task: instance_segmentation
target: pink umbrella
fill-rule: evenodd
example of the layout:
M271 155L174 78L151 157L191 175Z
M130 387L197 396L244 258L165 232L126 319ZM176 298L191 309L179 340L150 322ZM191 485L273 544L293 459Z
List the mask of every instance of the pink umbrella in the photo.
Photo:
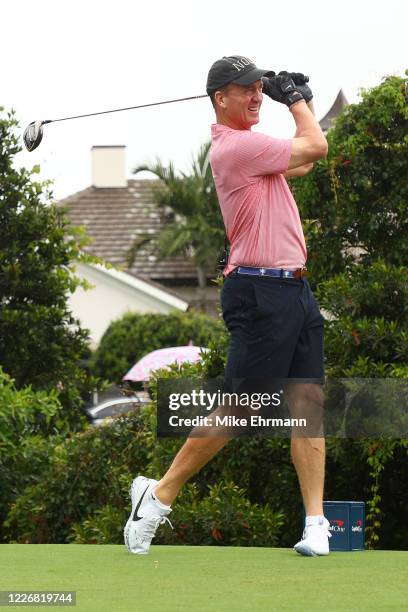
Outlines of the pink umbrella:
M146 355L135 364L124 376L122 380L139 381L148 381L153 371L170 365L174 363L182 364L186 362L193 363L200 361L202 357L200 353L210 350L206 348L188 345L190 346L170 347L156 350Z

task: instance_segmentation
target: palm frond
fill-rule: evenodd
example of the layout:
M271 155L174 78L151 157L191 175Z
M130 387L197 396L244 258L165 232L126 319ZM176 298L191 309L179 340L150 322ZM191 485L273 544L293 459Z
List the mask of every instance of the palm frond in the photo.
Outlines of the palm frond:
M132 171L133 174L137 174L140 172L145 171L150 172L155 175L162 181L167 185L177 179L175 170L174 166L171 161L168 166L164 166L160 159L158 157L155 162L151 164L141 164L135 167Z
M224 240L224 225L219 206L210 164L209 157L211 142L207 141L201 146L197 154L193 159L190 172L184 172L176 173L173 162L166 166L157 158L154 164L142 164L134 168L133 172L150 171L160 180L152 186L153 197L158 207L164 212L173 211L172 218L168 219L162 230L154 237L158 258L179 255L192 258L196 267L200 268L210 265L215 265ZM135 255L145 242L139 240L138 244L131 247L128 253Z
M154 237L151 235L145 235L139 237L133 241L130 248L126 251L125 255L125 259L127 267L130 268L132 267L135 261L137 254L141 249L141 248L145 246L152 241Z

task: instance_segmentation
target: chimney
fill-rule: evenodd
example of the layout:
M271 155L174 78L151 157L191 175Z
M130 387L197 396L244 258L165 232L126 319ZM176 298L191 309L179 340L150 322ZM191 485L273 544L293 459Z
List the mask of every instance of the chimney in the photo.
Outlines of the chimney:
M109 145L107 146L93 146L91 150L92 170L92 185L98 188L120 188L127 187L125 153L125 145Z

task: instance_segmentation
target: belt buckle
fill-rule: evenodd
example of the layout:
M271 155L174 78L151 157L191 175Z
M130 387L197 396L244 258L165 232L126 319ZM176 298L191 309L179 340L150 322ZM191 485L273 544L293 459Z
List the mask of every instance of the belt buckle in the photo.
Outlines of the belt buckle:
M266 271L266 270L267 269L263 268L258 269L260 270L260 273L262 276L265 275Z
M283 270L283 275L282 273L283 278L289 278L290 276L290 271L286 270Z
M294 273L294 277L302 279L302 278L307 276L307 268L306 266L302 266L304 267L300 268L298 274Z

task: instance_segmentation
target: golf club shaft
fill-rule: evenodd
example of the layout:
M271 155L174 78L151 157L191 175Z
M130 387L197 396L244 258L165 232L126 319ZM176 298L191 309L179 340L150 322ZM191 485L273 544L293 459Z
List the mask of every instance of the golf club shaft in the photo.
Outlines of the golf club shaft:
M100 115L111 113L126 111L135 109L167 104L208 97L206 93L202 95L194 96L157 102L122 108L91 113L68 117L42 121L42 124L47 124L53 122L58 122L63 121Z

